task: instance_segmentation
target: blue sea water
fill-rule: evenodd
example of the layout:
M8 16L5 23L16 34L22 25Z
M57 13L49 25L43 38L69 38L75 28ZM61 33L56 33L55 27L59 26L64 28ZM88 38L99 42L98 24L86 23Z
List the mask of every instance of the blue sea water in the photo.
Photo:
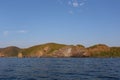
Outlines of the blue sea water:
M0 58L0 80L120 80L120 58Z

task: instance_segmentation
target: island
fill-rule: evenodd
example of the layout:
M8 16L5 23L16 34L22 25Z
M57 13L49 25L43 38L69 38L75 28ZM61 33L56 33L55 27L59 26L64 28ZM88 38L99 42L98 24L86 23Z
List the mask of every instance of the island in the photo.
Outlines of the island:
M80 44L76 45L68 45L64 44L52 43L46 43L44 44L37 45L27 48L22 48L22 49L15 46L11 46L4 48L0 48L0 57L11 57L26 58L35 58L33 57L39 58L43 58L43 57L47 58L51 57L52 58L64 58L64 57L68 58L72 57L79 58L86 57L91 58L89 57L102 58L107 58L116 57L120 57L120 47L110 47L104 44L98 44L88 47L86 47Z

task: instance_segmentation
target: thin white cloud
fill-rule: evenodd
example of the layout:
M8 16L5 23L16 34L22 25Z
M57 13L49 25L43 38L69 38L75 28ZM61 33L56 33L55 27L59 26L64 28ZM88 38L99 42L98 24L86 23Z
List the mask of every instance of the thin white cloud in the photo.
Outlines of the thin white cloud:
M75 1L72 3L73 7L79 7L79 3L76 1Z
M86 3L82 2L78 5L82 6L85 5L85 4Z
M3 31L3 36L8 36L10 34L19 34L17 33L22 34L24 33L24 34L28 32L27 30L21 30L15 31L11 31L5 30L7 31Z
M68 6L69 5L73 7L77 7L75 8L85 5L85 2L88 0L80 0L82 1L78 0L69 0L68 2Z
M86 7L83 7L87 4L87 0L56 0L58 3L64 5L65 8L65 6L68 7L69 10L66 11L70 14L81 13L82 9Z
M20 33L27 33L29 31L25 30L20 30L16 32Z

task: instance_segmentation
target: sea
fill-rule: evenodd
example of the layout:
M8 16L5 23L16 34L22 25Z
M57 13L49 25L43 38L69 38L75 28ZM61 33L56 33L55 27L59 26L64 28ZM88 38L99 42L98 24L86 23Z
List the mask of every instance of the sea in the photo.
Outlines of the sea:
M120 58L0 58L0 80L120 80Z

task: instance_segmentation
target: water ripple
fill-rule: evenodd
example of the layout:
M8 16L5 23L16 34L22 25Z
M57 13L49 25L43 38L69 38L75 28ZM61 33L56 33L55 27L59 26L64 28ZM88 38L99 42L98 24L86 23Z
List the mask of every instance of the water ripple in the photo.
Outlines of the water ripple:
M118 58L111 58L113 59L105 58L21 58L23 59L15 58L0 58L0 80L120 80L120 69L119 71L120 65L120 59Z

